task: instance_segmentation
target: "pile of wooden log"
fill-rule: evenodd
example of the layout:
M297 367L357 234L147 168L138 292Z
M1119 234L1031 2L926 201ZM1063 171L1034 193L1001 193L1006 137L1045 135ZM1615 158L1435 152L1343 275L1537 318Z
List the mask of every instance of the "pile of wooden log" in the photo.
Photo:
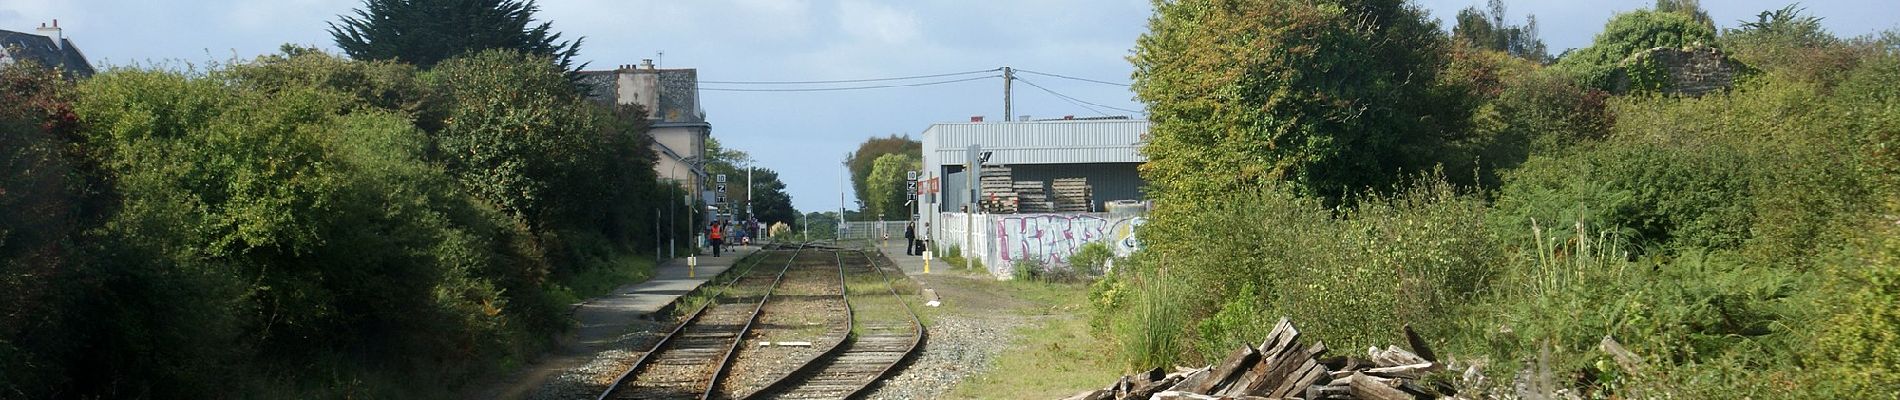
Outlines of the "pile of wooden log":
M1092 196L1092 188L1088 183L1087 178L1060 178L1050 182L1055 212L1094 212Z
M1323 357L1327 350L1323 343L1301 344L1299 331L1283 317L1259 346L1242 346L1220 363L1197 369L1179 369L1171 374L1159 369L1124 377L1108 388L1081 393L1069 400L1186 399L1351 399L1396 400L1429 399L1450 395L1451 387L1427 385L1422 380L1426 375L1446 370L1409 325L1404 330L1411 352L1392 345L1384 349L1370 348L1364 358L1353 356Z

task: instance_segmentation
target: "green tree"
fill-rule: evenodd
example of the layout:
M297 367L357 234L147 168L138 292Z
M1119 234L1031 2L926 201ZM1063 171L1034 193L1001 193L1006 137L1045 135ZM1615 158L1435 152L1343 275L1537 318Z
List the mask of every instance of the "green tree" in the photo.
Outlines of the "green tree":
M1653 10L1660 12L1680 14L1711 30L1715 28L1713 21L1705 9L1701 7L1699 0L1657 0Z
M860 144L859 148L848 156L846 162L855 198L860 208L868 207L876 199L868 193L867 179L877 159L886 154L908 154L917 159L922 159L922 146L920 142L907 136L892 135L887 137L873 137Z
M64 361L75 358L85 350L82 317L79 304L98 289L92 256L98 247L84 231L97 227L107 210L102 182L85 161L86 148L77 136L81 125L71 106L76 96L73 84L56 69L25 61L0 67L0 105L0 146L0 393L25 397L55 397L60 388L80 379L76 372L62 369Z
M785 192L786 185L782 182L777 172L770 169L759 168L754 171L753 196L753 211L760 223L767 225L781 222L789 224L795 224L799 215L792 205L791 196Z
M1851 44L1836 37L1821 26L1822 18L1806 14L1798 5L1790 5L1781 9L1760 12L1754 21L1743 20L1738 27L1725 30L1721 39L1724 46L1738 60L1767 72L1789 74L1796 78L1822 84L1843 80L1868 54L1867 50L1858 44Z
M507 50L490 50L445 62L430 72L431 81L443 90L451 109L435 141L448 169L470 193L538 229L547 227L551 220L583 212L585 195L573 192L594 185L588 167L599 163L597 143L602 128L584 101L553 64L537 62L534 55Z
M1457 110L1440 106L1433 82L1445 63L1443 33L1417 8L1399 0L1324 1L1256 0L1154 1L1155 12L1131 59L1135 67L1135 91L1148 105L1154 126L1144 150L1150 161L1141 167L1151 196L1161 199L1163 208L1192 209L1194 202L1277 181L1293 181L1301 193L1339 199L1367 188L1389 189L1402 175L1428 170L1437 160L1447 128L1464 120Z
M352 58L362 60L397 60L428 69L445 60L483 50L508 49L551 59L564 70L578 70L572 63L584 38L561 42L561 34L552 31L550 22L535 23L533 14L539 10L534 0L364 0L362 7L328 25L336 45Z
M1538 36L1537 20L1534 15L1528 16L1524 25L1509 25L1505 19L1506 12L1503 0L1491 0L1488 4L1488 9L1482 10L1475 6L1465 8L1456 15L1456 24L1452 30L1452 38L1457 42L1470 47L1505 52L1515 56L1539 63L1547 63L1551 59L1546 45Z
M866 207L867 214L874 216L881 216L886 219L902 219L910 214L904 204L908 201L905 191L906 172L921 169L921 160L908 154L899 153L881 155L874 163L873 167L866 180L867 192L872 201Z

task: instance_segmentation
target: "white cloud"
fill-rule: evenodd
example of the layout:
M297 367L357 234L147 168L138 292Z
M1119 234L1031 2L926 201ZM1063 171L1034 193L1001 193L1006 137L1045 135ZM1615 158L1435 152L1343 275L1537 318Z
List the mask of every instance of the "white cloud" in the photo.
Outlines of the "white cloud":
M858 40L886 44L901 44L911 42L919 37L922 29L921 22L914 13L897 9L888 5L858 0L848 0L840 3L838 11L839 26L848 34Z

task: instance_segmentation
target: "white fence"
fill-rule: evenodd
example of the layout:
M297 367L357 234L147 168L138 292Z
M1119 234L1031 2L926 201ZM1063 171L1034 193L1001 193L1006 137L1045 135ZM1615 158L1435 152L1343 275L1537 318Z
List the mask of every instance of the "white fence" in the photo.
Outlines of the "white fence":
M965 256L977 255L991 274L1001 279L1008 279L1013 271L1012 264L1017 261L1036 260L1048 264L1064 264L1084 243L1097 242L1108 244L1119 255L1125 255L1139 249L1138 230L1146 221L1145 217L1096 213L993 214L940 213L932 223L932 237L941 252L954 245L961 248Z
M843 240L880 240L886 238L893 240L902 240L906 221L850 221L842 224L838 237Z

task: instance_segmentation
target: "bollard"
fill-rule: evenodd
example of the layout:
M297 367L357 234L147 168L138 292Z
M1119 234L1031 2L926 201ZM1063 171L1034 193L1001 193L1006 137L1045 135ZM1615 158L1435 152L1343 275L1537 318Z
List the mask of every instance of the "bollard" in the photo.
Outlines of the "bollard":
M696 257L692 256L688 256L689 274L689 278L695 278L696 262Z
M930 261L932 257L932 252L928 250L923 252L924 263L923 264L923 274L929 274L930 268Z

